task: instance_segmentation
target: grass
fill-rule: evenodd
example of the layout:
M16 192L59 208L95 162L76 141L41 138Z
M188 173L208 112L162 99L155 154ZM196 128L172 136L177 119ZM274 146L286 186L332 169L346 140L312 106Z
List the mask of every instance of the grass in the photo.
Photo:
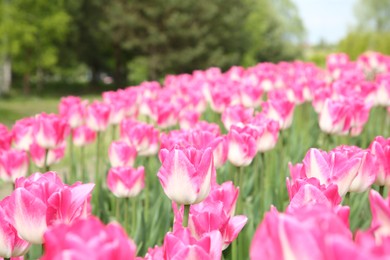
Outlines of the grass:
M341 137L333 136L329 139L320 130L318 126L318 116L313 110L310 104L304 104L295 108L293 125L282 133L276 147L262 156L258 155L249 167L243 168L243 185L240 189L240 211L236 214L245 214L248 218L248 222L238 238L237 250L241 259L249 259L249 248L254 232L261 221L265 212L269 210L271 205L275 205L279 211L284 211L289 202L285 185L285 179L289 176L288 162L296 163L301 162L309 148L314 147L329 150L341 144L356 145L362 148L367 148L370 142L378 135L388 136L389 131L387 113L383 108L372 108L369 121L360 137ZM144 256L148 248L156 245L161 245L165 234L172 228L173 214L170 201L165 195L156 176L160 163L156 157L144 158L137 158L136 166L144 165L146 173L146 186L149 192L142 191L139 196L128 201L116 199L106 188L105 180L109 167L107 152L108 146L112 140L111 128L103 134L99 173L104 182L100 194L93 193L93 197L100 196L97 200L92 199L93 204L93 213L99 216L105 222L116 220L126 227L128 233L136 242L139 256ZM0 100L0 122L11 126L15 120L41 112L56 112L59 98L53 97L20 97L9 99ZM365 228L369 225L371 217L368 203L367 192L360 194L351 194L350 200L351 210L351 229ZM228 163L217 171L218 183L227 180L234 180L239 170ZM87 173L92 178L95 170L96 156L96 143L86 147L87 167ZM62 176L70 174L70 159L68 154L58 165L54 165L52 169L59 172ZM222 125L215 113L208 111L203 117ZM125 221L127 215L131 217L134 212L136 217L135 229L130 228L129 219ZM231 259L230 248L224 252L225 259ZM120 203L120 213L118 218L115 217L117 203ZM145 209L146 196L149 196L150 207ZM81 155L79 150L75 149L75 156L78 160ZM90 100L99 97L95 95L87 96ZM261 181L259 190L255 183ZM80 176L80 166L77 170ZM69 181L74 182L77 177ZM40 170L36 168L32 170Z

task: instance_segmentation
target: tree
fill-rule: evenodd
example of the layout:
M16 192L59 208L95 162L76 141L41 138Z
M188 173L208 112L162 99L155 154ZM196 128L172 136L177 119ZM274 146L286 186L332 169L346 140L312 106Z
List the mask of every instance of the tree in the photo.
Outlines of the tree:
M355 15L358 21L358 28L368 31L383 32L390 32L390 16L389 18L390 10L390 1L386 0L359 0L355 6Z
M2 45L0 49L7 53L12 61L12 70L23 75L24 83L24 92L27 94L30 90L30 79L32 73L37 72L41 75L40 71L47 69L48 70L58 62L58 49L57 44L65 37L67 30L67 25L69 21L69 17L63 8L62 1L58 0L46 1L48 0L14 0L12 1L2 1L2 9L7 11L7 17L1 21L0 28L0 34L8 40L0 42L1 46Z

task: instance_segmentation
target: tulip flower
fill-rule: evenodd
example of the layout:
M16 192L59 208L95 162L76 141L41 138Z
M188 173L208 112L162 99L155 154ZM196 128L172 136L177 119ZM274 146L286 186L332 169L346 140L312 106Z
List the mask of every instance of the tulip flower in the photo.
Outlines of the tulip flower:
M14 182L18 177L22 177L27 175L29 161L27 153L25 151L11 150L0 152L0 178L4 181L10 181Z
M273 149L277 142L279 135L279 124L275 120L269 119L261 114L257 114L253 119L247 126L253 130L251 135L255 137L257 146L257 152L265 152Z
M383 198L377 191L371 190L369 195L370 207L371 205L372 218L371 227L375 230L374 235L377 241L381 241L385 237L390 236L390 198Z
M29 151L30 147L34 140L33 129L34 129L35 119L34 117L31 117L22 119L16 121L12 129L13 142L15 147L20 150L27 151Z
M97 132L100 132L106 130L107 126L108 126L111 109L110 105L96 101L87 107L87 114L86 123L88 127Z
M146 255L144 259L147 260L157 260L164 259L164 251L163 247L156 246L153 248L149 248Z
M249 133L245 131L245 128L241 128L234 125L230 130L228 134L228 158L229 162L238 167L248 166L251 163L257 152L256 141Z
M194 127L197 122L199 121L200 115L197 111L193 111L189 110L187 111L181 112L179 115L179 124L181 129L185 129L188 130Z
M280 129L284 130L290 127L292 123L293 119L294 107L295 107L294 103L290 102L286 97L280 96L282 97L273 98L262 104L263 110L265 114L268 118L272 119L278 122L279 124Z
M5 212L8 206L8 198L4 198L0 203L0 257L8 258L21 256L25 254L29 249L31 244L24 240L20 238L16 230L9 220Z
M250 249L250 259L256 260L259 259L300 259L304 260L315 259L326 259L326 241L331 240L335 237L343 237L349 240L353 239L350 231L343 221L332 211L321 206L314 206L312 207L302 208L292 214L288 214L278 213L274 208L266 214L264 219L257 230L252 241Z
M85 146L86 144L90 144L94 142L96 138L96 132L86 126L82 126L75 128L73 131L73 141L74 145L79 146Z
M129 146L126 142L122 141L115 141L110 144L110 145L108 153L111 166L113 167L124 166L133 166L137 155L137 152L135 148L131 146Z
M337 184L338 188L339 195L341 196L345 195L350 188L351 183L357 175L359 168L361 164L361 158L357 157L350 157L340 149L339 150L335 149L335 150L328 153L315 148L311 148L307 153L303 161L305 169L306 176L309 178L314 177L318 179L321 184Z
M44 254L41 259L43 260L56 259L94 259L101 260L105 259L132 260L136 259L136 245L126 234L122 227L114 223L105 225L98 219L94 217L90 217L86 219L81 219L76 221L70 225L61 224L54 226L47 231L44 236Z
M390 155L390 138L385 138L381 136L377 136L374 140L370 145L369 149L370 149L371 153L375 155L377 159L378 171L375 182L379 185L382 186L390 186L390 159L389 161Z
M0 150L7 150L10 148L12 139L12 135L8 130L8 128L4 125L0 123Z
M35 117L34 131L34 135L36 143L45 149L53 149L57 148L64 142L65 138L68 133L68 127L65 121L55 114L51 114L41 113Z
M39 146L38 144L34 143L30 146L30 153L32 161L33 162L40 168L47 167L57 163L64 157L65 153L65 141L62 145L57 148L47 150L47 154L46 163L45 160L45 153L46 153L45 149Z
M166 150L168 149L161 149L159 156L162 164L157 175L166 195L173 201L181 205L187 205L199 203L206 198L209 193L212 180L216 178L211 148L207 148L204 150L198 150L192 147L187 147L189 148Z
M133 122L132 124L122 125L121 130L121 137L125 140L131 145L135 147L137 151L139 156L148 156L156 154L158 150L159 144L159 131L152 126L144 123Z
M110 190L115 196L120 198L125 197L133 197L138 195L145 185L145 178L144 167L139 167L136 169L126 166L128 167L115 167L110 169L107 178L107 185Z
M65 120L69 125L72 129L81 126L84 122L85 117L86 113L86 109L87 101L82 101L80 97L72 96L67 96L69 97L65 97L61 98L59 106L59 113L61 117L65 119Z
M229 130L232 125L238 125L240 126L245 124L249 122L252 118L254 112L254 108L246 108L240 105L235 105L237 106L230 106L226 108L222 114L222 118L221 119L226 129Z
M16 229L21 238L35 244L41 244L43 241L43 235L49 226L60 223L70 223L79 218L85 218L89 214L88 209L89 205L88 201L93 188L95 184L83 184L77 183L71 186L63 184L55 172L48 172L44 174L36 173L27 178L22 177L17 179L15 183L15 189L9 199L8 209L7 213L10 220Z
M194 259L217 260L221 259L222 253L222 239L220 233L217 231L215 231L208 233L203 237L198 240L191 235L189 230L185 228L180 228L182 229L177 230L172 233L171 232L167 233L164 239L164 246L163 244L166 259L183 259L187 260Z

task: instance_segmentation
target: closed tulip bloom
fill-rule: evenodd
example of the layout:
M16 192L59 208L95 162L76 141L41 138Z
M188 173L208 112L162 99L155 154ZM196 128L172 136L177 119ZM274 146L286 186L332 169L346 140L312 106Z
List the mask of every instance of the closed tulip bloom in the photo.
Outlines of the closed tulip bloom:
M204 150L199 150L192 147L187 147L189 148L166 150L168 149L161 149L159 156L162 164L157 175L166 195L173 201L181 205L187 205L199 203L206 198L210 190L211 182L215 181L216 175L213 160L213 156L211 148L207 148Z
M35 117L34 134L35 140L38 145L45 149L53 149L58 147L64 142L65 138L68 133L68 126L65 121L55 114L51 114L41 113Z
M136 169L128 166L126 167L115 167L110 169L108 173L107 180L107 185L110 190L115 196L120 198L127 197L134 197L138 195L145 186L145 178L144 167L139 167Z
M266 102L262 104L263 110L265 114L267 117L276 121L279 123L279 127L283 130L289 128L291 125L293 120L293 116L295 105L294 103L286 99L288 98L273 98L271 99L270 99Z
M110 144L110 145L108 153L111 166L113 167L124 166L133 166L137 155L137 152L135 148L127 144L126 142L122 141L115 141Z
M43 148L34 142L30 147L30 153L32 161L33 163L34 161L35 165L41 168L45 166L45 154L46 152L44 148ZM65 141L62 145L57 148L53 149L49 149L48 152L46 164L48 166L50 166L59 162L64 157L65 153Z
M352 240L352 235L348 227L333 211L320 206L314 206L300 209L292 214L278 212L273 208L265 215L264 219L257 230L252 241L250 249L250 259L254 260L267 259L297 259L302 260L321 259L325 260L328 252L326 250L326 241L331 240L335 237L343 237L349 240Z
M256 154L257 150L256 141L253 136L239 128L240 127L233 126L230 130L228 134L228 158L229 162L238 167L248 166L252 161Z
M164 243L165 259L177 259L190 260L192 259L217 260L221 259L222 253L222 239L219 231L215 231L208 233L204 236L198 240L191 235L190 231L186 228L182 228L172 232L167 233L164 239Z
M390 138L385 138L381 136L377 136L374 140L370 145L369 149L371 153L375 155L377 159L378 172L376 178L375 183L382 186L390 186L390 159L389 161L390 155Z
M246 108L240 105L235 105L237 106L230 106L226 108L222 114L222 115L221 119L226 129L229 130L232 125L243 125L249 122L252 118L254 112L254 108Z
M64 118L68 123L72 129L81 126L84 122L85 117L86 113L86 109L87 101L82 101L80 97L72 96L67 96L69 97L65 97L61 98L59 106L59 112L60 116Z
M34 140L33 129L34 129L35 119L32 117L28 118L17 120L12 129L13 141L14 146L18 149L21 150L25 151L29 151L30 147Z
M369 194L369 198L372 216L371 226L374 230L374 234L377 241L381 241L384 238L390 236L390 198L383 198L379 193L372 189Z
M91 217L76 221L70 225L60 224L49 229L44 236L44 254L41 259L43 260L58 259L76 259L74 260L91 259L101 260L105 259L132 260L136 259L136 245L126 234L122 227L114 223L104 225L100 220L95 217Z
M0 123L0 150L6 150L10 149L12 140L12 135L8 130L8 128L4 125Z
M257 146L257 152L265 152L273 149L278 141L279 133L279 124L275 120L269 119L261 114L256 115L248 126L254 130L253 136L255 137Z
M4 198L0 203L0 257L8 258L21 256L25 254L29 249L31 244L26 241L22 239L18 236L17 231L10 222L5 212L8 206L8 198Z
M110 105L96 101L87 107L87 116L86 123L88 127L97 132L105 131L108 125L111 111L111 109Z
M143 156L150 156L155 154L158 152L159 144L159 131L151 125L137 122L134 122L125 127L122 128L122 135L123 139L136 148L138 155Z
M4 181L10 181L14 182L18 177L22 177L27 175L29 160L26 151L10 150L6 151L0 152L0 178Z
M197 122L198 122L200 117L200 113L196 111L189 110L187 111L181 112L179 116L179 124L181 129L189 130L190 129L194 127Z
M346 194L350 188L352 182L356 176L359 168L361 164L361 158L357 157L349 157L345 152L336 149L328 153L315 148L311 148L307 153L303 161L305 169L306 175L309 178L314 177L318 179L321 184L337 184L338 188L339 195L342 196Z
M43 235L49 226L60 223L70 223L79 218L86 217L89 213L89 200L94 184L83 184L77 183L71 186L63 184L55 172L49 172L44 174L36 173L27 178L22 177L17 179L15 183L15 189L9 199L9 205L7 213L9 218L21 237L22 238L34 244L41 244L43 241Z
M319 125L322 131L332 134L344 134L349 128L348 123L347 113L347 109L343 104L338 101L334 101L330 99L326 99L323 107L320 114L319 121ZM348 127L344 127L347 125Z
M88 144L90 144L94 142L96 138L96 132L86 126L82 126L75 128L73 131L73 142L75 146L84 146Z

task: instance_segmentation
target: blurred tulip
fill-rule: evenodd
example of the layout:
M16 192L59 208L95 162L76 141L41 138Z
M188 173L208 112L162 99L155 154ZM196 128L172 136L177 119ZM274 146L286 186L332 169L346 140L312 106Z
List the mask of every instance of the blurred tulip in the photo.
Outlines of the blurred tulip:
M257 152L256 141L251 135L244 131L244 128L236 127L238 126L233 126L230 130L227 136L228 140L228 158L229 162L238 167L242 167L247 166L251 163Z
M94 142L96 138L96 132L86 126L82 126L75 128L73 131L73 141L74 145L79 146L84 146L88 144L90 144Z
M226 108L222 114L222 118L221 119L226 129L229 130L232 125L237 125L241 126L244 125L249 122L252 118L254 112L254 108L246 108L240 105L235 105L237 106L230 106Z
M34 162L37 167L42 168L45 166L50 166L57 163L64 157L65 153L65 141L62 145L57 148L53 149L49 149L48 152L47 156L46 165L45 164L45 154L46 152L44 148L35 143L31 144L30 149L30 153L32 162Z
M127 166L128 167L115 167L110 169L108 173L107 180L107 185L110 190L115 196L120 198L125 197L134 197L138 195L145 185L145 178L144 167L138 167L137 169Z
M12 134L8 131L8 128L4 125L0 123L0 150L6 150L10 149L11 145L12 138Z
M95 101L87 107L87 114L86 123L88 127L97 132L105 131L108 125L111 111L111 109L110 105L96 101Z
M135 148L131 146L129 146L126 142L122 141L115 141L110 144L110 145L108 153L109 158L111 166L111 167L126 166L133 166L137 155L137 152Z
M139 156L150 156L155 154L158 152L159 144L159 131L151 125L137 122L126 124L121 126L121 135L123 139L136 148Z
M199 150L192 147L187 147L189 148L166 150L168 149L161 149L159 156L162 164L157 175L166 195L173 201L181 205L187 205L199 203L207 197L209 193L211 183L215 181L216 176L211 148L207 148L204 150Z
M36 143L45 149L53 149L57 148L64 142L65 138L68 133L68 127L65 121L55 114L51 114L41 113L35 117L34 128L34 135Z
M14 145L17 149L25 151L29 151L30 147L34 140L33 129L34 129L35 119L34 117L31 117L22 119L16 121L12 129L13 141Z
M286 99L288 98L276 97L278 98L273 98L262 104L263 110L265 115L269 118L274 120L278 122L281 130L288 129L291 125L293 120L293 116L295 105L291 102Z
M279 124L275 120L269 119L261 114L257 114L253 119L248 126L254 130L252 135L256 139L257 149L258 152L265 152L273 149L278 141L279 133Z
M383 198L377 191L371 190L369 194L369 198L371 209L372 216L371 227L373 228L376 241L381 241L385 237L390 237L390 198Z
M11 150L6 151L0 151L0 178L4 181L10 181L14 182L18 177L23 177L27 175L29 160L27 153L25 151Z
M59 106L59 113L62 118L67 122L72 129L73 129L80 126L84 123L86 112L87 101L82 101L80 97L72 96L67 96L69 97L65 97L61 98Z
M370 145L369 149L371 153L375 155L377 159L378 172L376 178L375 183L381 186L390 186L390 159L389 161L390 155L390 138L385 138L381 136L377 136L374 140Z
M127 237L126 233L122 227L117 224L113 223L106 225L102 224L100 220L94 217L90 217L87 219L80 219L69 225L61 224L54 226L47 231L44 236L44 254L41 259L43 260L56 259L73 259L77 260L88 259L93 259L100 260L107 259L130 260L136 259L136 245L131 239Z

